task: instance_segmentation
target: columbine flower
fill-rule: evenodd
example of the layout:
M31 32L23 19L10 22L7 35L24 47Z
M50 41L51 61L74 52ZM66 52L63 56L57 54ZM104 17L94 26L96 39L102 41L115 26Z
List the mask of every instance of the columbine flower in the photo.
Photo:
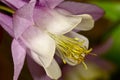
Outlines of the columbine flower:
M90 30L94 25L94 20L96 20L102 16L103 11L95 6L91 5L87 5L82 3L68 2L63 2L63 0L32 0L28 1L18 0L0 0L3 2L15 10L16 10L12 17L10 17L4 14L0 13L0 23L3 28L14 38L12 44L12 53L14 64L14 80L17 80L24 63L26 53L37 63L42 66L45 70L48 76L53 79L58 79L61 75L61 71L55 59L53 58L55 53L55 49L59 50L58 51L58 55L62 58L64 63L67 63L71 65L75 65L81 63L81 61L84 65L84 57L88 54L90 53L91 49L88 49L88 45L89 43L87 38L74 32L74 31L83 30Z

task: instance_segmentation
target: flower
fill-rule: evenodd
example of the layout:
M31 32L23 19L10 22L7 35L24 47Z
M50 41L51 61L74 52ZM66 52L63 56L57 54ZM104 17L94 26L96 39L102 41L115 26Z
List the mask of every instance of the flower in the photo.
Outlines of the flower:
M16 11L13 13L13 17L8 16L4 14L0 13L0 24L14 39L13 38L11 49L12 47L12 53L14 65L14 80L17 80L24 63L25 58L26 54L32 58L33 60L44 68L48 76L53 79L58 79L61 75L61 71L55 59L53 58L55 53L55 51L56 47L59 53L58 55L63 59L64 63L67 63L71 65L75 65L81 62L84 64L83 60L84 60L85 55L87 55L91 50L90 48L88 51L88 45L89 43L87 38L74 32L75 31L83 30L86 31L92 29L94 25L94 20L98 19L102 16L103 12L101 9L93 5L89 5L81 3L69 2L63 2L63 0L32 0L28 1L18 0L1 0L1 1L9 6ZM91 6L92 10L89 9Z
M63 74L61 78L58 80L67 80L71 79L72 80L76 80L74 79L78 80L82 78L86 79L87 80L92 79L90 78L94 79L92 78L97 79L95 78L99 79L100 77L100 80L102 75L102 80L104 77L104 79L108 78L108 75L110 78L110 75L107 74L110 74L114 69L114 65L100 57L101 54L106 53L104 52L108 51L108 48L109 50L111 46L113 41L112 40L111 38L102 43L98 45L94 48L93 49L92 53L97 53L98 56L95 57L95 56L88 55L87 58L86 63L87 61L88 70L82 69L85 68L81 65L74 66L64 65L62 61L56 56L55 57L61 68ZM45 73L42 67L41 67L37 64L28 56L27 55L28 65L28 66L31 72L34 76L37 76L33 79L35 80L37 79L44 80L51 80ZM90 74L91 75L86 75L86 74ZM34 66L31 66L32 65Z

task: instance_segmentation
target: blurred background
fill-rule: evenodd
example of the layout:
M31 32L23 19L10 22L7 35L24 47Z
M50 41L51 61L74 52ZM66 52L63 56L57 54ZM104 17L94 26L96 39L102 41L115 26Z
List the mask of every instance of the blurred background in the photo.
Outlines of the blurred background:
M85 61L88 67L88 71L87 69L86 71L82 65L80 65L73 67L66 65L62 68L64 76L63 74L62 79L65 80L120 80L120 40L120 0L70 0L72 1L83 2L87 3L94 4L100 7L105 10L105 15L95 23L95 27L92 30L88 31L82 31L78 33L82 34L89 38L90 43L90 47L94 48L92 53L98 54L96 55L98 56L93 56L91 55L87 56L86 60ZM11 43L12 39L0 26L0 80L12 80L13 72L13 64L11 52ZM19 80L32 80L32 78L27 67L27 64L25 63L24 67L20 75L20 76ZM1 2L0 4L1 6Z

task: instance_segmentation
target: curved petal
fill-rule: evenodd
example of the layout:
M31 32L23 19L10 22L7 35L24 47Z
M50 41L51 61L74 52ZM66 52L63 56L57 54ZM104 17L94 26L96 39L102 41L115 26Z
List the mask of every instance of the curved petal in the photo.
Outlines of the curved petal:
M25 2L21 0L1 0L2 2L12 8L21 8L24 4L25 6Z
M79 41L84 41L83 45L88 49L89 45L89 40L84 36L73 31L70 32L65 35L72 38L79 38Z
M13 21L14 33L16 38L20 37L21 34L30 26L34 24L33 21L32 16L33 18L33 12L36 1L37 0L31 0L30 2L18 10L16 12L13 17Z
M51 80L45 73L44 69L36 63L34 62L32 58L28 55L27 54L27 59L28 67L30 71L30 73L31 73L34 80Z
M32 51L31 52L31 56L35 61L36 62L40 65L42 64L42 65L46 72L49 77L53 79L58 79L61 75L61 71L58 65L54 59L52 59L52 61L49 65L48 67L47 65L47 67L43 65L43 63L47 64L42 60L42 57L40 58L41 57ZM41 72L43 73L45 72ZM45 58L44 59L45 61ZM47 58L46 59L47 61ZM43 75L44 74L42 74L42 75ZM41 75L41 77L42 77L42 76Z
M103 10L95 5L88 4L75 2L66 1L62 3L57 7L59 7L69 11L74 14L89 14L95 19L93 20L98 20L99 18L103 16L104 12Z
M12 54L14 65L14 75L13 80L18 80L19 75L24 64L25 56L26 56L26 52L24 48L19 44L19 42L14 39L12 43Z
M40 31L39 29L34 26L33 27L29 27L23 34L23 39L25 40L23 40L26 45L33 51L35 52L32 54L38 54L36 55L40 57L38 58L40 58L42 62L42 66L47 66L45 67L49 66L53 58L55 51L55 43L53 39L45 32Z
M12 18L7 15L0 13L0 24L4 29L5 30L9 33L10 36L14 37L13 28L12 22Z
M45 5L46 5L51 8L54 8L63 1L65 0L39 0L39 3L44 6Z
M77 31L84 30L84 31L92 29L94 26L94 21L92 17L93 16L91 16L87 14L83 14L82 16L81 14L82 19L81 24L80 22L78 26L77 24L77 28L76 26L74 30Z
M52 63L46 68L45 69L46 72L48 76L52 79L57 79L61 77L61 71L59 66L55 60L53 59Z
M81 15L71 15L68 11L68 15L67 12L67 11L61 9L61 10L56 9L54 10L46 9L42 9L38 11L35 11L34 18L35 24L41 29L45 29L43 28L48 29L46 30L54 34L64 34L70 31L74 28L80 23L82 19Z

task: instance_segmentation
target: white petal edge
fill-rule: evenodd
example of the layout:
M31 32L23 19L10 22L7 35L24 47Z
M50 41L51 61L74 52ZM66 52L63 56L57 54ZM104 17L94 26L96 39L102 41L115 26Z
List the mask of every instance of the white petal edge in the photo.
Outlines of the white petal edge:
M79 38L79 41L84 41L83 45L88 49L89 45L89 39L88 41L87 37L84 36L73 31L70 32L66 34L65 35L72 38Z
M27 45L27 47L35 53L32 54L38 54L36 55L40 57L38 58L40 58L42 62L42 66L46 66L45 67L49 66L52 60L55 53L55 43L53 39L45 32L40 31L39 29L34 26L35 27L30 27L30 28L26 30L22 37L23 37L22 41L23 40L25 45Z
M44 66L45 67L39 57L39 55L34 52L35 51L30 50L30 54L29 54L31 57L35 62L43 67Z
M56 79L56 80L61 77L61 71L59 66L55 60L54 58L52 62L46 69L45 67L45 70L48 76L52 79Z
M49 66L45 67L47 66L44 66L42 61L40 57L38 56L40 55L38 55L32 51L31 50L31 55L30 55L33 59L34 61L40 65L43 65L42 67L45 69L47 75L52 79L58 79L61 75L61 71L58 64L57 63L53 58L52 61Z
M77 26L74 30L76 31L83 30L85 31L90 30L94 27L94 19L92 18L93 17L88 14L84 14L79 16L82 17L82 20L80 24L78 25Z

